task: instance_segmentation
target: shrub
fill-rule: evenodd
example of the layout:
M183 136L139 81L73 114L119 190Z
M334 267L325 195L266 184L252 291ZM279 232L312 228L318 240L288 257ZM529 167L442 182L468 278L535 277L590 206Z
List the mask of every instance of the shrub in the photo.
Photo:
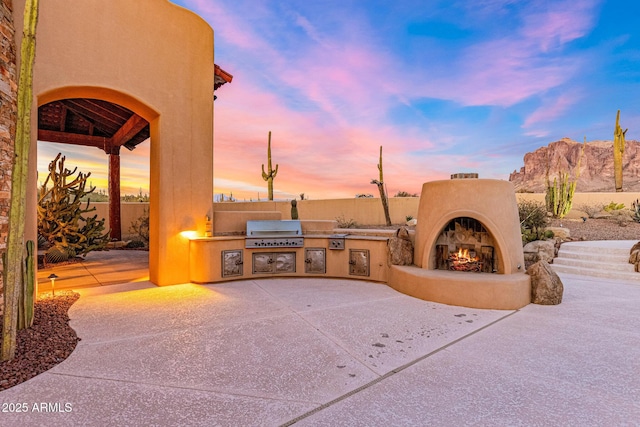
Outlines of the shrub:
M143 209L143 213L136 221L132 222L131 226L129 230L130 232L135 234L140 237L141 241L147 246L149 242L149 213L148 208Z
M132 240L125 246L128 248L136 249L140 248L144 248L147 246L144 241L140 240Z
M583 204L579 206L578 205L578 210L585 212L589 218L593 218L603 210L603 206L602 205L594 204Z
M396 193L394 197L418 197L418 194L416 193L411 193L404 191L400 191Z
M345 219L344 215L340 215L339 217L336 217L338 228L354 228L358 225L357 224L355 220L351 218L347 220L348 219Z
M523 241L525 243L543 238L545 237L544 230L548 223L548 219L545 206L544 204L532 201L521 201L518 205L519 216Z

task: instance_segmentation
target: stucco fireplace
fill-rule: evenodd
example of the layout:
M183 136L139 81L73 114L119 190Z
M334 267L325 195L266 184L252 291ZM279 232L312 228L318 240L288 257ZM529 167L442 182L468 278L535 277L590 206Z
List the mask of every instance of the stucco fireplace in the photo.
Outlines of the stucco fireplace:
M476 178L467 174L453 175L451 180L427 182L423 185L418 213L414 249L414 266L391 266L389 285L402 292L427 300L449 304L480 308L517 309L530 303L530 278L524 272L524 257L522 248L518 210L513 185L506 181Z

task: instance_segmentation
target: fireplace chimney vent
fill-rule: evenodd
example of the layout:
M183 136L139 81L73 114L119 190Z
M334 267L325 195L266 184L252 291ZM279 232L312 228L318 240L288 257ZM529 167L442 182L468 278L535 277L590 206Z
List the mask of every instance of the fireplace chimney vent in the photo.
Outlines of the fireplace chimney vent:
M456 173L451 175L451 179L478 179L479 176L478 173Z

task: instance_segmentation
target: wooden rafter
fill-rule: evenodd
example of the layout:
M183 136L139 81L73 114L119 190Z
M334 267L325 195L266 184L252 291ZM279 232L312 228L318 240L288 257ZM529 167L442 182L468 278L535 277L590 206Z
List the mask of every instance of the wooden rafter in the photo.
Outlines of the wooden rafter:
M111 139L111 144L115 146L121 146L125 144L129 141L142 130L148 125L148 122L137 114L134 114L127 120L113 136Z

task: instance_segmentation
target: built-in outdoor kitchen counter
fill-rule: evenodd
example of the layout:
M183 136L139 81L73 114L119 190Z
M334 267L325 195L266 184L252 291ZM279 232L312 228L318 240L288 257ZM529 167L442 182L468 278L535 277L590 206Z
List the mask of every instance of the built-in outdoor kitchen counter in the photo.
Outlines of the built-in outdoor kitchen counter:
M207 283L255 278L290 276L301 277L322 277L347 278L386 282L388 273L387 256L387 242L396 230L373 230L335 229L335 221L300 221L298 232L293 221L278 221L280 224L270 224L264 220L266 229L255 231L255 227L261 227L260 221L247 221L247 233L229 232L227 236L199 237L190 239L190 280L195 283Z

